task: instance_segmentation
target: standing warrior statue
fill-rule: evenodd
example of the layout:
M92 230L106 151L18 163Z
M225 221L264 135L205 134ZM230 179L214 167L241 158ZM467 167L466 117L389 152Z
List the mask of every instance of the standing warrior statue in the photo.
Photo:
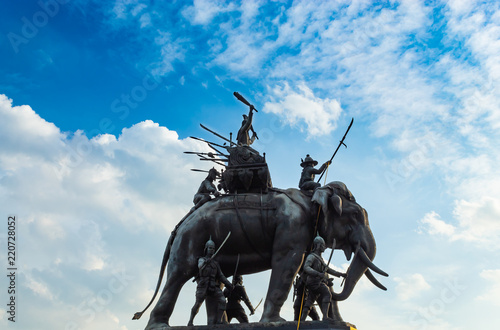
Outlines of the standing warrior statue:
M211 168L208 175L202 182L198 190L193 199L193 203L196 205L192 209L192 211L198 208L211 199L210 194L213 194L217 198L220 194L213 183L213 182L220 174L215 168Z
M304 273L307 274L306 287L309 291L308 297L302 312L301 321L305 320L313 303L317 301L323 316L323 320L330 319L329 315L331 295L328 285L328 280L327 273L339 277L346 277L345 273L338 272L328 267L323 260L321 254L326 250L325 241L318 235L313 242L313 250L307 257L304 266Z
M300 179L299 184L299 188L305 191L314 190L322 185L320 183L314 182L315 174L319 174L323 172L325 168L331 164L331 160L326 162L318 169L313 168L319 163L317 161L312 159L308 153L305 158L300 164L303 168Z
M240 323L248 323L249 321L247 316L241 304L242 299L250 311L250 315L253 315L255 311L248 297L245 289L243 285L243 280L241 275L237 275L234 277L233 284L234 286L232 290L227 289L229 288L224 289L224 295L227 299L227 303L226 312L229 324L231 322L232 318L236 318Z
M241 127L238 132L237 136L237 140L238 144L246 146L250 146L258 136L257 135L253 128L252 124L253 118L253 111L256 108L252 105L250 105L249 115L248 116L244 114L242 123ZM253 132L252 133L252 138L249 137L249 131Z
M205 257L198 258L198 265L199 273L196 279L197 283L196 296L196 302L192 308L188 326L193 326L194 318L198 312L201 305L206 298L207 300L206 304L207 310L207 321L208 325L219 324L223 323L222 318L226 306L226 302L220 286L222 281L228 288L232 289L232 285L224 275L221 270L218 262L213 259L215 248L215 244L211 238L206 242L205 249ZM208 313L212 309L216 309L216 313Z

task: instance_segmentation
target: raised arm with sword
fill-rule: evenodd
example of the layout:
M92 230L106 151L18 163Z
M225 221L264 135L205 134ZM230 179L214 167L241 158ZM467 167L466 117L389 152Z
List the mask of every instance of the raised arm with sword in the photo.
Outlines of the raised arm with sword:
M249 116L243 115L244 119L241 127L238 132L237 136L237 140L238 144L242 145L246 145L248 146L253 143L254 139L258 137L252 126L253 116L253 111L259 111L242 96L237 92L233 92L234 96L243 103L249 106ZM252 138L250 138L248 133L250 130L252 133Z

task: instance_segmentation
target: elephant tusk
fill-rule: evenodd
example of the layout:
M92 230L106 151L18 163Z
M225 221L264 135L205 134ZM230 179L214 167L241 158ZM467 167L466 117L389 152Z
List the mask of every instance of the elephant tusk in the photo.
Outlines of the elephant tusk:
M371 269L380 275L388 277L389 275L385 272L379 268L375 265L373 263L369 258L363 248L362 247L359 251L359 255L362 261Z
M387 288L380 283L374 276L368 268L365 273L366 277L376 286L381 289L385 291L387 291Z
M345 244L342 248L344 252L345 256L348 262L349 261L350 261L352 254L352 249L350 245L349 244Z
M356 258L360 249L361 243L362 242L358 241L356 247L354 254L354 258L350 265L349 266L346 272L346 274L349 274L351 267L352 264ZM344 277L342 281L340 286L344 286L343 285L345 281L347 276L345 277Z

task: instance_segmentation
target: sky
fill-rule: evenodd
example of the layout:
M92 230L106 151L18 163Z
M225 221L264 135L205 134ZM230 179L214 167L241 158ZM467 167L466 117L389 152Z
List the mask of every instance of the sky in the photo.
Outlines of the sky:
M301 173L300 160L308 154L321 163L331 158L352 117L355 121L327 174L327 181L343 181L366 210L377 245L375 264L391 276L378 279L389 289L383 292L363 278L348 299L338 305L344 319L362 329L457 329L490 328L500 325L497 313L500 303L500 96L500 3L493 1L227 1L56 0L26 1L3 2L0 11L0 214L3 219L0 229L0 264L8 275L7 237L9 216L16 218L16 323L8 321L8 276L0 277L0 327L10 329L144 329L150 311L137 321L130 320L135 312L142 310L152 297L166 241L174 227L192 206L192 198L205 175L190 169L210 169L210 165L183 151L206 151L207 146L189 137L194 136L220 143L224 142L199 127L200 122L227 137L238 130L247 107L231 95L236 90L258 108L253 125L259 136L253 147L265 154L275 188L296 188ZM185 284L171 319L171 325L186 325L194 298L194 283ZM244 277L245 286L254 306L266 294L269 271ZM346 270L349 264L338 250L332 259L335 270ZM293 318L291 294L280 314L288 320ZM203 324L206 320L203 306L194 323ZM249 320L259 321L262 305Z

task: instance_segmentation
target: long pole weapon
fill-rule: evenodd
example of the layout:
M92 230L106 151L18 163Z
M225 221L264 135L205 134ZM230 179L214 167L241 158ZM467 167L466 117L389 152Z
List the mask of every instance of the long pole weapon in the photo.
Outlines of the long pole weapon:
M190 136L190 138L203 142L205 142L206 143L215 150L217 151L218 150L212 147L212 145L222 148L226 149L228 147L220 145L209 141L207 141L203 139L192 136ZM221 152L218 151L220 154Z
M222 139L227 142L229 142L231 146L234 145L236 145L236 143L235 143L221 135L205 126L202 124L200 124L201 127L211 133Z
M333 241L332 248L328 261L328 263L326 265L325 271L327 271L333 255L333 253L335 249L336 243L336 239L334 237Z
M345 139L350 129L353 124L354 119L353 117L344 135L340 141L340 142L331 158L329 162L331 163L331 162L335 156L341 145L344 145L347 149L347 145L344 142ZM323 170L323 172L319 178L318 181L319 183L320 181L323 176L324 172L325 173Z
M235 283L235 278L237 274L237 271L239 263L240 258L240 254L238 254L237 259L235 270L233 276L233 281L232 279L233 284L232 282L233 286L234 286L236 282Z

